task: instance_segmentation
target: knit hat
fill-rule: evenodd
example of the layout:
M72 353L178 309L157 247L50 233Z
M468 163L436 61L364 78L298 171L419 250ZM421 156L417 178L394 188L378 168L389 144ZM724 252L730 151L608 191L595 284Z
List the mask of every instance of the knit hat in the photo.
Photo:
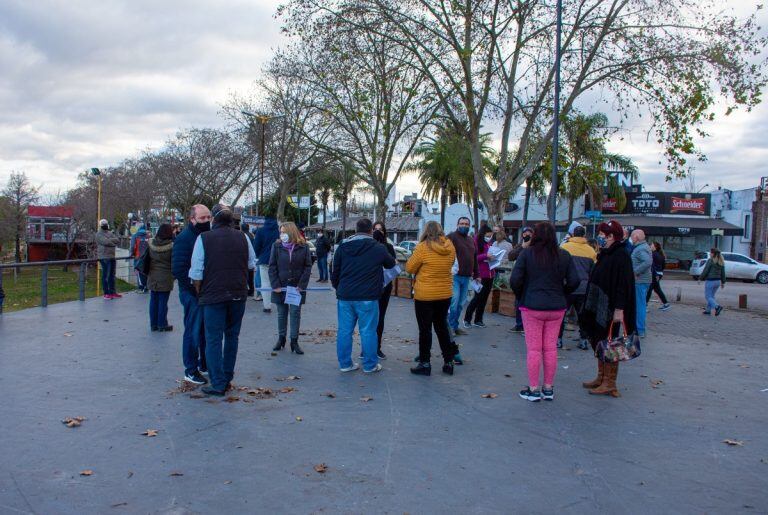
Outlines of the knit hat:
M573 235L575 228L580 227L582 227L582 224L581 224L577 221L574 220L569 226L568 229L568 234Z
M108 225L108 221L105 219L101 219L99 222L99 226Z

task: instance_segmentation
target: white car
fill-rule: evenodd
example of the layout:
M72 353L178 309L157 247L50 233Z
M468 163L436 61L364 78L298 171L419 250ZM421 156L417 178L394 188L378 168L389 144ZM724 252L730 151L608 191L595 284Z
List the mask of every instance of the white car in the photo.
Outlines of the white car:
M761 284L768 284L768 264L762 264L742 254L727 252L722 252L725 263L726 279L741 279L747 282L752 282L756 281ZM698 280L705 266L709 256L708 252L705 257L693 259L689 273L695 280Z
M399 243L398 242L398 246L412 253L414 249L418 243L418 241L408 240L407 241L403 241Z
M400 261L404 262L408 260L412 254L412 252L400 246L395 245L393 247L395 251L397 261Z

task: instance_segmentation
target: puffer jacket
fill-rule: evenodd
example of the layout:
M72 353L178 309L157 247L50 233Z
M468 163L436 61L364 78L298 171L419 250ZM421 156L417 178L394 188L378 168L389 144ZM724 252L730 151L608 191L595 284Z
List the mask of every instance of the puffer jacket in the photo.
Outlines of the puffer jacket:
M643 241L634 247L631 253L631 258L636 284L650 284L652 281L652 266L653 262L650 247L646 241Z
M112 231L108 230L100 229L95 236L95 241L97 244L97 255L98 259L110 259L115 258L115 251L116 247L119 243L119 239Z
M573 291L573 295L585 295L591 271L597 259L597 255L595 251L587 242L586 238L582 237L571 237L568 241L562 244L560 247L571 255L574 267L580 279L580 283L577 289Z
M171 268L173 241L154 238L149 241L150 270L148 275L147 286L149 290L160 292L169 292L173 290L174 279Z
M448 238L442 237L439 242L421 242L416 246L412 255L406 263L406 272L416 276L414 286L414 298L421 301L444 300L452 297L453 289L453 279L451 271L456 255L455 247Z

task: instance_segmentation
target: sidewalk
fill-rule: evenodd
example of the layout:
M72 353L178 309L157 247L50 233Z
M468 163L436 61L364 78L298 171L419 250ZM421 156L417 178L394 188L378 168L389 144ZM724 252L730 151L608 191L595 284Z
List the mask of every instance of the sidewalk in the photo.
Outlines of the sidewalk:
M242 332L235 382L240 387L286 389L269 399L238 390L232 403L179 391L181 310L174 291L169 315L177 330L171 333L150 333L147 326L147 296L129 295L118 301L89 300L27 310L0 316L0 383L4 388L0 448L0 512L11 513L761 513L767 512L768 442L765 437L768 394L767 318L728 310L719 319L702 317L697 308L677 305L667 314L652 310L642 357L620 368L621 399L591 397L579 384L594 375L594 358L570 342L560 355L555 402L531 404L516 396L526 381L523 337L511 333L511 318L487 315L487 326L459 339L466 362L451 378L435 369L433 377L413 377L408 370L417 351L412 301L393 298L388 315L385 370L377 375L339 374L335 354L335 304L332 293L311 293L303 310L304 356L270 352L276 336L276 315L262 314L261 305L249 300ZM62 418L84 416L82 427L64 427ZM147 429L158 429L156 438L142 435ZM733 447L722 442L728 438L744 443ZM321 463L328 467L323 474L314 469ZM292 375L301 379L278 381Z

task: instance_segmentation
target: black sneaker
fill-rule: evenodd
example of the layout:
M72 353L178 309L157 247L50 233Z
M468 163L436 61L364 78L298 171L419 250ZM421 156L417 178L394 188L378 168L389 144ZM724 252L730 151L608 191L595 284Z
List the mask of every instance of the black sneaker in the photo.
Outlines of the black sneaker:
M272 312L271 308L264 308L263 311L263 313L270 313Z
M476 323L472 324L474 326L472 327L484 328L487 326L483 323L485 322L479 321L481 322L474 322Z
M552 389L548 389L542 388L541 393L542 398L546 401L553 401L554 397L554 390Z
M443 373L447 374L448 375L453 375L454 373L454 366L453 362L445 362L442 368Z
M723 310L723 306L718 306L715 311L715 316L719 316Z
M385 354L380 350L378 350L377 353L378 358L382 360L386 360L387 358Z
M431 376L431 364L428 362L419 362L416 367L410 369L411 373L416 375L420 375Z
M512 332L517 333L523 333L524 331L523 327L521 326L516 326L512 331Z
M207 395L214 396L222 397L226 394L225 393L224 391L215 390L214 388L210 387L203 387L202 389L201 387L201 392Z
M563 347L563 342L562 338L558 338L557 344L557 348L560 349L564 348Z
M530 387L526 387L524 390L520 391L519 396L524 399L533 402L538 402L542 399L542 395L540 391L531 391Z
M209 383L208 381L197 369L194 373L190 374L185 374L185 381L195 384L200 385Z
M582 350L588 350L589 345L587 340L586 339L582 339L578 345L578 348Z

